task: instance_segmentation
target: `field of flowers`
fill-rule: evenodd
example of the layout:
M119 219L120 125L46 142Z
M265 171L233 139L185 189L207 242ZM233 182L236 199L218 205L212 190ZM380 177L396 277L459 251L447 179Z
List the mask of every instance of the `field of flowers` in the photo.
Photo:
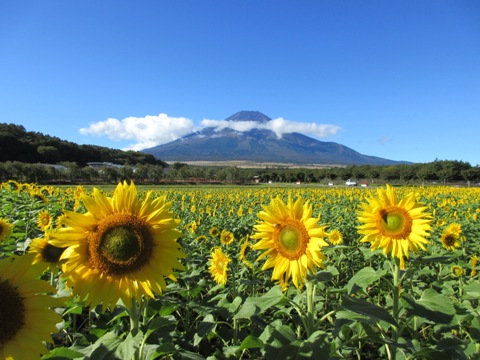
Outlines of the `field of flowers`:
M145 187L124 183L114 188L54 187L9 181L0 187L0 359L373 359L480 359L480 323L478 257L480 249L480 188L430 187L329 188L321 187Z

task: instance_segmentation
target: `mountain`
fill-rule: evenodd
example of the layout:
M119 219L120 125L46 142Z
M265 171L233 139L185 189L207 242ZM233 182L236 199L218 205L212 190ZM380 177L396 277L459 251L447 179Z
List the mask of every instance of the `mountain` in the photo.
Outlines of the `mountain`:
M320 141L299 133L286 133L280 138L271 130L256 128L246 131L237 131L230 128L223 128L207 127L199 131L187 135L174 141L151 148L142 150L142 152L151 154L155 157L164 161L228 161L239 160L261 162L304 164L359 165L390 165L407 162L395 161L373 156L364 155L352 149L337 143ZM233 122L240 121L249 121L261 123L266 123L272 119L258 111L239 111L224 120Z

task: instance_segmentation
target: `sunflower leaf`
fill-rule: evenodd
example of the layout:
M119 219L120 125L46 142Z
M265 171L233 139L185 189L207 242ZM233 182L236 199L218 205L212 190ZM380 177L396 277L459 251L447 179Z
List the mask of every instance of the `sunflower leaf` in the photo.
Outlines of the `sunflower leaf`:
M414 299L406 294L402 296L401 300L405 308L407 308L410 314L424 318L435 323L440 323L447 324L451 322L455 313L455 310L451 302L447 296L439 293L432 289L426 289L422 294L420 299Z
M384 271L376 271L370 267L365 267L356 273L348 282L347 287L348 294L356 293L360 289L367 293L367 287L374 283L376 281L380 279L386 272Z
M397 322L389 312L383 308L376 305L368 302L362 299L358 299L347 296L342 296L342 307L347 310L356 313L367 316L370 319L385 321L386 322L393 325L398 326Z
M278 304L283 300L284 296L280 286L274 286L265 294L259 297L248 297L242 306L234 317L234 319L241 319L250 318L263 312L269 308Z

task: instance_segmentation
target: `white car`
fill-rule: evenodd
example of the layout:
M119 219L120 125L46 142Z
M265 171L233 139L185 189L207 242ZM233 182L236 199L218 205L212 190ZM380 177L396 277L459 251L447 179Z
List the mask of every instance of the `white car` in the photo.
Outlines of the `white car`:
M347 186L357 186L357 182L353 181L355 180L348 179L345 184Z

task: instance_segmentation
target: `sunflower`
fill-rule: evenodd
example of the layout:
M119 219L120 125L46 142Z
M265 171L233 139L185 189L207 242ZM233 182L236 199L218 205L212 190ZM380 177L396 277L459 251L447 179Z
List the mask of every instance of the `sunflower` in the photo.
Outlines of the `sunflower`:
M0 242L2 242L8 238L11 235L12 231L13 225L8 222L7 220L0 218Z
M456 265L452 265L454 266L451 266L451 272L455 277L459 277L463 275L464 275L464 269L460 266Z
M33 239L29 246L28 253L34 253L35 257L32 263L41 263L48 267L53 273L57 273L59 269L60 265L60 258L66 248L59 248L49 243L50 233L46 231L45 237L41 238L37 238Z
M340 231L335 229L326 234L328 235L328 241L333 245L339 245L343 243L343 237Z
M285 287L291 279L294 285L298 288L305 282L308 269L315 273L315 266L322 267L325 256L320 249L328 245L324 240L326 235L324 226L318 225L318 218L312 218L312 207L307 200L305 204L300 196L295 202L290 195L286 204L280 197L274 198L268 206L263 206L263 210L258 213L259 222L254 226L256 232L250 238L259 240L251 247L256 250L266 250L257 258L257 262L266 257L262 270L273 268L272 278Z
M33 255L26 254L22 256L7 258L0 261L0 359L39 359L39 355L48 352L44 346L43 341L52 342L51 333L57 331L56 324L62 321L61 317L49 307L61 306L60 298L54 298L45 294L55 292L54 288L46 282L39 279L36 267L32 266Z
M472 268L470 276L473 277L477 274L477 268L476 268L478 264L478 256L474 255L470 257L471 270Z
M222 252L221 248L215 247L212 251L210 261L209 271L212 277L217 284L226 284L227 278L228 265L231 261L228 255Z
M243 262L245 265L251 269L253 269L253 265L246 257L247 251L250 247L249 238L249 234L248 236L247 234L246 239L242 245L241 246L239 254L239 260Z
M358 221L362 224L358 226L358 231L363 237L360 242L369 242L371 245L371 250L382 249L385 255L389 254L393 257L399 258L402 270L404 267L404 257L409 258L409 250L416 252L420 249L426 250L424 245L430 243L426 238L431 230L431 216L425 212L426 207L416 202L414 193L410 193L402 199L398 200L392 187L387 184L385 189L381 188L377 189L377 197L371 194L361 206L361 210L358 215Z
M218 228L214 227L212 227L209 231L210 235L213 237L218 237L220 234L220 232Z
M53 220L53 219L50 214L47 210L43 210L39 212L37 216L37 226L43 231L45 231L52 226Z
M452 251L461 246L461 242L460 240L462 231L461 229L461 225L457 223L452 223L444 230L441 237L441 241L444 248L450 251Z
M198 235L200 236L197 236L195 240L196 240L197 243L204 243L208 241L208 240L207 236L203 235Z
M220 235L220 242L221 240L222 244L227 245L231 244L234 240L234 235L232 232L225 230L223 230Z
M34 190L30 192L30 195L34 200L39 201L45 204L46 204L49 202L48 198L40 191L38 190Z
M68 260L62 266L62 270L67 280L67 285L73 288L73 295L79 295L92 307L102 303L103 307L113 307L120 298L127 307L131 307L133 298L140 302L143 295L153 297L167 287L164 277L176 280L172 269L185 269L177 259L185 257L176 239L182 234L175 229L180 221L173 218L165 196L153 199L151 190L140 201L135 184L118 183L111 198L106 196L95 187L91 197L83 194L82 199L87 211L84 215L66 210L62 223L66 226L51 234L50 243L57 247L67 247L60 259Z

